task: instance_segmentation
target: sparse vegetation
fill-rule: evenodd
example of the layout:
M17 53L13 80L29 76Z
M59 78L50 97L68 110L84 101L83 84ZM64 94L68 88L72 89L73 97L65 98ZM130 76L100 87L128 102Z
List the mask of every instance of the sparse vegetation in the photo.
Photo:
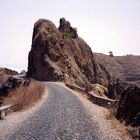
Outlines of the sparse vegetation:
M110 57L113 57L114 56L112 51L110 51L109 54Z
M63 38L67 37L72 38L76 37L75 36L74 32L63 32L61 33Z
M11 91L10 92L7 97L6 96L3 100L3 105L12 104L14 107L14 111L19 111L23 109L25 109L33 105L38 101L39 101L39 98L40 100L45 90L45 86L41 83L36 81L32 81L29 85L30 86L21 86Z
M75 84L80 87L85 87L85 84L82 79L78 78L75 80Z
M130 140L135 140L135 137L138 137L137 133L138 129L139 128L133 128L133 127L129 125L130 126L126 126L125 122L124 121L120 121L116 119L117 109L117 105L109 109L109 112L107 116L107 119L111 122L112 128L116 129L119 135L123 136L122 139L123 140L127 140L125 139Z

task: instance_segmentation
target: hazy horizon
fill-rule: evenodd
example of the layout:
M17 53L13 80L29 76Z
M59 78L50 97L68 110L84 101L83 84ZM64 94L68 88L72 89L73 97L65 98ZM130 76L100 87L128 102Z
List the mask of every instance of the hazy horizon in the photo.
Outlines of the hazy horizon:
M77 28L79 36L83 38L89 45L92 49L92 51L100 53L109 54L108 52L111 51L116 55L128 55L126 54L140 55L140 1L138 0L76 0L78 1L70 0L72 1L64 0L15 0L9 1L7 0L1 0L0 9L0 16L1 20L0 27L1 32L0 37L0 50L1 48L0 57L0 67L11 67L19 69L27 67L28 61L28 53L31 48L33 26L36 21L41 18L48 19L52 21L58 27L60 18L64 17L70 22L72 26Z

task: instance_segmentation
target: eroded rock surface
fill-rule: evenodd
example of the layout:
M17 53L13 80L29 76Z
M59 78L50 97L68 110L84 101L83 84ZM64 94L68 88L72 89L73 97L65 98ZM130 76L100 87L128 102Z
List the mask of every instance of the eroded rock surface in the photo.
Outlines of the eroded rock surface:
M58 29L56 27L51 21L42 19L39 20L35 23L33 32L32 45L31 50L29 54L29 60L27 76L32 77L38 80L45 81L45 80L50 81L70 81L82 86L84 85L84 81L88 81L91 83L97 83L104 84L108 83L109 74L107 76L106 71L102 71L104 70L104 67L99 66L94 60L94 57L92 52L90 48L86 42L78 36L76 28L73 28L68 21L67 22L64 18L60 18L60 25Z

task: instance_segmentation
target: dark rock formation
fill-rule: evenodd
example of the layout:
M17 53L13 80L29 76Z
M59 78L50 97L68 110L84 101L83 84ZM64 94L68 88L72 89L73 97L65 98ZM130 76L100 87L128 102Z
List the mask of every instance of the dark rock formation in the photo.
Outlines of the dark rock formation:
M84 40L79 37L78 38L77 31L72 27L71 27L70 23L63 18L61 19L60 20L60 25L58 30L56 27L51 21L42 19L36 22L34 26L31 51L30 51L29 55L28 70L27 75L28 77L32 77L38 80L58 81L69 80L76 83L80 85L83 85L85 81L88 81L92 83L107 84L108 82L109 75L106 74L105 68L100 66L94 61L94 57L92 52L90 48Z
M116 81L111 82L113 81L111 81L108 86L107 89L108 87L108 97L112 99L114 99L117 100L115 99L119 100L121 96L121 95L125 89L129 87L131 85L129 83L122 81L124 82L120 81L118 80L120 79L116 79Z
M140 126L140 111L139 109L139 113L137 113L133 120L132 125L133 126L137 127Z
M133 85L131 86L130 86L125 90L124 91L121 95L121 99L120 100L118 109L117 114L117 118L121 120L125 120L127 124L133 124L133 126L137 126L139 125L140 127L140 120L137 118L140 118L140 87L138 87Z

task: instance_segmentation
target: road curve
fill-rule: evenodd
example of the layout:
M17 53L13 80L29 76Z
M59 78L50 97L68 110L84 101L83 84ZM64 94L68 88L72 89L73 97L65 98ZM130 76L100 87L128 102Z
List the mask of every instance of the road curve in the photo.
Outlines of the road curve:
M90 116L88 112L85 108L82 103L78 98L78 97L71 93L71 91L66 88L56 84L52 83L46 83L46 84L48 91L48 97L47 97L45 102L30 115L24 120L20 126L16 127L15 128L14 132L10 134L6 134L5 140L99 140L101 139L99 135L98 128L98 126L92 121ZM12 124L15 125L17 124Z

